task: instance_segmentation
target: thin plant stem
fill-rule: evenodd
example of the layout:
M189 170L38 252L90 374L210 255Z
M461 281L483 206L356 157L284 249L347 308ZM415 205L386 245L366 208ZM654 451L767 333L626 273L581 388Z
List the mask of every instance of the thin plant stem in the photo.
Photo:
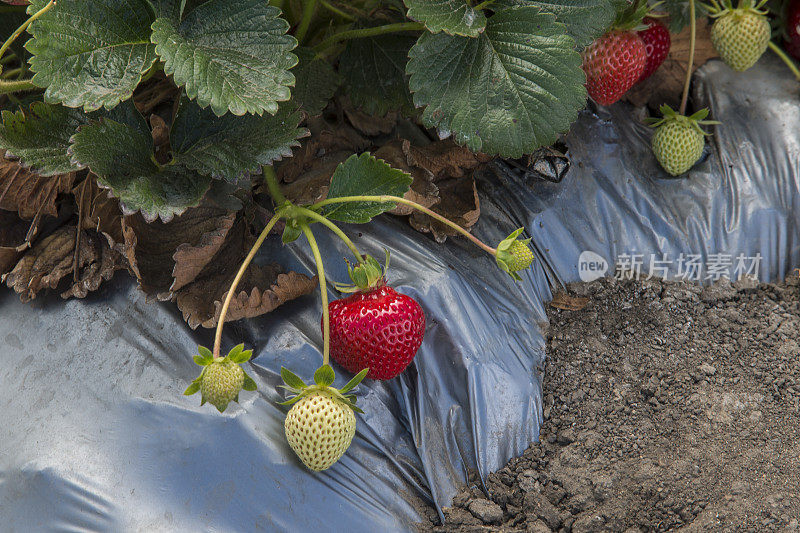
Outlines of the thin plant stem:
M485 1L481 3L474 7L475 10L481 10L486 8L493 4L495 0L485 0Z
M17 77L25 71L20 67L14 69L2 72L3 77L10 78L17 76Z
M303 43L316 10L317 0L305 0L301 21L295 33L295 37L299 43Z
M305 208L299 207L294 209L294 211L305 216L310 219L320 223L327 227L345 243L357 259L359 263L363 262L363 256L349 237L332 221L316 212Z
M496 249L489 246L484 243L465 229L455 223L427 208L415 202L399 197L384 195L379 196L358 196L340 197L327 199L310 206L310 209L317 209L329 205L338 203L361 202L400 203L411 207L429 216L453 229L471 241L477 246L493 256L497 253Z
M330 319L328 305L328 300L327 285L322 258L317 243L311 230L307 224L302 224L301 229L305 235L312 250L316 265L319 281L323 312L323 366L329 364L330 344Z
M774 42L770 41L769 44L770 49L783 60L798 80L800 81L800 70L792 59L777 45Z
M27 80L18 80L10 81L0 80L0 95L19 92L29 91L39 89L31 81L26 79Z
M278 181L275 171L273 166L263 166L263 175L268 188L268 190L276 205L283 205L289 202L281 190Z
M354 21L357 19L353 16L336 7L325 0L319 0L319 4L326 9L338 16L347 20Z
M249 252L236 275L229 289L220 312L220 316L217 324L213 352L214 359L220 358L220 353L222 333L226 315L237 287L253 259L271 230L283 215L283 210L280 210L272 217L263 230Z
M402 22L368 28L356 29L343 31L332 35L313 48L318 52L324 50L343 40L347 40L370 37L389 33L393 33L407 31L420 31L424 29L424 24L413 22Z
M56 5L56 0L50 0L50 2L29 18L18 28L11 35L0 47L0 59L2 57L13 42L27 29L30 24L45 14Z
M685 115L688 102L689 91L694 68L694 64L696 44L696 17L695 0L689 0L690 34L690 48L689 59L686 76L680 108L680 114Z

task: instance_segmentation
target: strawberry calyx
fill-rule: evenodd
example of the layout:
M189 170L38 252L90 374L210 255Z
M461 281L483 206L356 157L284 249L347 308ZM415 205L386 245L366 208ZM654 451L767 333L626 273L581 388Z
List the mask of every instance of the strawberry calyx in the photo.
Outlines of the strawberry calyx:
M711 135L704 131L700 126L707 125L718 125L722 122L711 120L705 120L709 114L709 108L704 108L689 116L682 115L673 109L668 105L661 105L660 110L663 118L651 117L644 120L652 127L657 128L669 122L678 122L688 124L697 131L705 136Z
M647 25L643 23L643 19L647 16L653 16L649 14L655 6L650 6L646 0L633 0L628 6L617 13L617 17L612 25L611 30L627 31L641 31L647 29Z
M362 381L369 371L368 367L362 370L340 389L331 386L335 380L335 372L330 365L324 364L314 372L314 384L306 384L301 378L285 367L281 367L281 376L285 385L278 386L286 390L290 393L287 400L278 404L287 406L291 405L312 394L320 392L327 393L340 400L354 411L363 414L362 410L356 406L356 396L348 393L354 389Z
M381 265L376 259L369 255L365 255L362 261L354 266L348 261L348 274L353 284L348 284L334 283L335 287L341 292L345 293L364 292L385 285L385 275L389 265L390 255L388 249L385 250L386 256L385 264Z
M522 279L517 272L527 269L533 262L534 256L529 246L531 239L518 239L525 228L519 228L498 244L496 251L495 258L499 267L517 281L521 281Z
M230 350L230 352L224 357L214 357L210 349L198 345L198 350L199 354L195 355L193 359L195 363L203 368L200 374L182 394L189 396L194 394L201 390L204 378L208 375L209 369L221 367L229 367L233 365L239 366L243 363L249 361L252 356L252 350L244 350L244 344L239 344ZM257 385L253 379L241 368L243 379L240 389L234 391L230 395L229 399L238 403L238 394L241 390L252 391L257 390ZM224 412L227 406L227 401L223 402L225 405L219 405L213 401L211 401L220 412ZM210 401L205 395L201 392L201 406Z
M768 0L740 0L738 7L733 7L733 0L710 0L710 4L705 5L711 18L718 18L729 14L738 17L747 14L755 14L761 16L766 16L768 12L764 7Z

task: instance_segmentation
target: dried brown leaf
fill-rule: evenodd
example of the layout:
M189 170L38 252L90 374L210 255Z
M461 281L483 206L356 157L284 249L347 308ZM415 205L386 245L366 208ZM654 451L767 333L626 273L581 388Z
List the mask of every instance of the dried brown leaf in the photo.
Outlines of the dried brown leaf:
M666 60L652 76L643 82L638 84L625 95L624 99L637 106L649 105L653 107L658 107L663 104L667 104L676 109L679 107L688 66L691 30L688 26L679 34L673 35L670 52ZM719 56L710 41L710 25L706 19L698 19L696 50L693 71L702 66L709 60Z
M424 146L410 146L408 155L410 163L416 166L424 168L429 171L437 178L456 178L469 176L473 170L483 163L489 162L492 158L482 153L474 153L465 147L457 145L450 139L434 142Z
M408 172L412 176L413 181L408 192L403 196L407 199L416 202L426 207L430 207L441 201L438 188L434 182L434 175L426 169L413 165L410 160L409 155L411 148L410 141L403 139L396 139L379 148L373 155L385 161L393 167ZM415 211L412 207L399 203L391 213L396 215L403 216L411 215Z
M470 176L445 180L437 182L441 201L434 205L430 209L462 227L469 230L478 220L480 215L480 203L474 179ZM422 213L415 211L410 218L410 224L417 230L424 233L432 233L437 242L444 242L448 236L457 235L456 231L449 227Z
M236 214L224 209L206 206L202 206L188 210L182 215L167 223L159 221L148 223L138 214L127 216L122 219L122 230L124 242L124 253L143 290L149 294L156 295L161 299L171 298L170 290L174 282L173 273L176 272L182 285L189 283L192 272L199 272L204 266L203 261L210 260L217 242L212 234L226 231ZM177 265L174 255L179 251L178 258L187 262L176 269Z
M173 280L170 290L175 291L193 282L214 257L223 245L230 230L233 226L236 218L233 212L226 216L217 218L217 225L213 230L203 234L199 242L195 244L185 243L177 247L173 256L175 263L172 274Z
M590 300L586 297L582 297L572 296L563 291L560 291L554 295L550 303L552 307L564 310L578 311L586 307Z
M389 112L386 116L382 117L373 116L356 109L349 107L345 107L344 113L350 123L355 129L368 136L377 136L381 134L389 133L395 128L399 114L396 112Z
M96 233L82 230L76 262L76 244L77 228L73 226L63 226L50 235L39 240L30 250L26 252L11 271L3 276L3 281L20 295L20 299L24 302L31 300L43 289L55 289L67 276L72 275L74 280L70 288L61 294L66 299L71 296L82 298L90 291L97 289L102 282L111 278L117 269L122 268L120 256L108 247L108 243ZM75 273L76 265L78 270L77 277Z
M175 292L175 300L189 326L194 329L198 326L209 328L215 327L219 319L222 303L243 259L252 244L253 239L242 219L239 219L230 230L223 246L192 283ZM270 312L285 302L309 293L316 287L316 279L294 272L285 273L278 264L266 265L251 264L245 273L232 300L226 316L226 322L255 317Z
M26 238L31 224L19 218L16 213L0 210L0 276L8 272L13 268L22 252L28 247L27 238Z
M57 210L56 201L59 194L68 192L71 188L75 178L74 173L51 177L43 177L21 166L18 161L0 158L0 209L18 212L21 218L32 219L45 215L52 216L57 216Z
M347 124L331 124L319 116L308 119L307 126L311 132L311 136L302 142L301 146L294 149L292 158L287 158L275 164L276 172L280 180L285 183L284 194L293 202L302 204L313 203L326 197L332 175L338 165L353 154L362 152L370 147L372 143Z
M81 225L83 229L96 231L104 235L109 239L112 246L123 241L122 230L122 212L118 200L110 194L110 190L99 187L94 175L90 173L80 184L73 188L72 193L76 201L81 218Z
M170 77L161 77L164 75L159 73L149 80L141 84L133 98L135 105L139 112L146 116L161 106L162 108L167 105L172 103L180 93L180 88L176 86Z

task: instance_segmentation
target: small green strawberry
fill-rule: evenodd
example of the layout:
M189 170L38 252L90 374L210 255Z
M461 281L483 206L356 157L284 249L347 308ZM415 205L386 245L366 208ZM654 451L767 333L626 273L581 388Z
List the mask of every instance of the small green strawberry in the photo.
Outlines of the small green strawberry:
M529 246L530 239L518 240L519 235L523 232L524 228L519 228L513 232L497 246L495 257L499 267L510 275L517 281L521 281L522 278L516 273L530 267L535 258L533 253Z
M708 134L701 129L701 125L719 124L719 122L703 120L708 116L708 109L701 110L689 117L680 114L665 104L660 109L663 115L662 119L653 118L648 120L657 130L652 139L652 149L661 166L671 175L677 176L686 172L694 166L701 157L705 144L705 138Z
M200 374L185 391L184 395L191 395L201 391L201 406L207 402L215 406L220 412L224 412L230 401L238 402L238 395L241 390L254 391L258 388L254 381L245 373L240 364L249 360L252 355L252 350L244 350L244 345L240 344L232 349L225 358L214 358L211 351L204 347L199 347L199 355L194 357L195 363L203 367Z
M711 31L711 37L712 43L722 59L729 67L736 71L742 72L753 66L767 49L771 35L771 29L766 10L761 10L767 0L739 0L739 8L734 8L731 0L713 0L710 9L710 16L716 19Z
M355 404L356 397L348 394L367 374L370 369L364 369L340 390L330 386L336 378L333 369L328 365L323 365L314 374L315 385L306 385L301 378L285 368L281 368L281 375L286 385L282 386L295 395L281 405L293 405L285 420L285 434L290 447L311 471L320 471L329 468L340 459L349 447L355 434L356 422L354 411L363 413Z

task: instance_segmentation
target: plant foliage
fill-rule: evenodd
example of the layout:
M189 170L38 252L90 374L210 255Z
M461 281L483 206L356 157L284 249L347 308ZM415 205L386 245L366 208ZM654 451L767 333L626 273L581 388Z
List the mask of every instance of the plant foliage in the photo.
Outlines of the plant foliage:
M4 197L32 199L17 211L27 213L47 197L47 213L56 212L57 196L67 191L76 197L72 213L81 229L105 235L110 249L96 249L96 257L113 257L112 248L126 257L97 271L110 272L124 265L161 298L176 298L186 314L201 286L172 290L172 272L159 273L144 251L153 249L179 277L196 276L216 298L233 272L212 266L218 256L241 257L252 230L264 222L257 177L279 164L299 189L323 192L306 195L312 200L349 196L410 194L441 211L455 210L460 224L469 227L478 218L477 202L453 202L451 196L475 194L471 183L447 181L448 176L462 177L490 156L519 157L551 143L567 131L586 101L580 51L610 27L626 0L497 0L483 3L465 0L365 0L324 2L247 0L84 0L31 0L27 6L6 8L0 28L0 43L31 16L32 21L0 62L0 155L5 156L3 171L19 190ZM391 202L347 202L316 209L319 215L341 221L360 224L385 211L404 208ZM306 281L295 278L291 289L277 271L253 275L278 303L309 291ZM403 128L451 139L432 147L400 145L386 134ZM440 238L444 227L417 213L410 223ZM237 297L243 314L274 307ZM211 210L215 215L197 227L194 209ZM328 116L346 117L354 128L331 126ZM301 235L298 225L285 225L287 242ZM213 309L203 308L201 323L214 322ZM26 238L34 240L39 226L30 227Z

